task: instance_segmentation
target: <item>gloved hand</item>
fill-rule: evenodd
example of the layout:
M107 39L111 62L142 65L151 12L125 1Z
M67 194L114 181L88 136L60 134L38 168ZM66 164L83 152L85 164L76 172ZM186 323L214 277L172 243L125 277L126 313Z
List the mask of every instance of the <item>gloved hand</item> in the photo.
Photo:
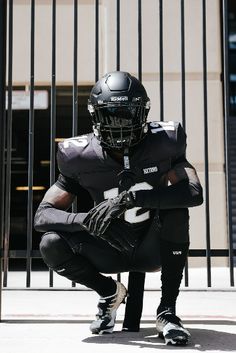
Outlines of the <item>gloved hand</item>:
M127 222L118 218L119 219L113 219L110 223L105 232L99 235L99 237L107 242L113 247L119 251L124 253L132 251L137 241L134 233Z
M133 197L131 192L124 191L116 197L108 199L102 202L90 210L84 220L83 224L87 229L89 233L99 236L105 232L112 220L117 218L123 214L126 210L133 207Z

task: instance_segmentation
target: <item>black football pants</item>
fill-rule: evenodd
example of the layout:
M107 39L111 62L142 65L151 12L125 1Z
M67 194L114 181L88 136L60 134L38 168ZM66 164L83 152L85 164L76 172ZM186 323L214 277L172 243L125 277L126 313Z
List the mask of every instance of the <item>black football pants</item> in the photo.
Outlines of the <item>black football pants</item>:
M161 227L158 229L155 225L150 227L149 231L142 235L138 244L132 252L128 253L122 253L115 249L102 239L96 238L84 231L76 233L63 233L50 231L43 235L40 245L40 251L45 262L48 266L59 274L73 281L84 285L96 291L100 296L110 295L109 290L111 286L111 279L101 274L110 274L133 271L142 272L152 272L157 270L162 267L162 291L167 293L161 297L167 298L167 302L172 301L168 299L169 287L166 288L163 282L167 282L172 281L173 285L177 287L175 296L177 297L183 269L186 259L189 242L189 218L187 209L172 209L160 211L160 217ZM175 281L176 273L178 271L178 279Z

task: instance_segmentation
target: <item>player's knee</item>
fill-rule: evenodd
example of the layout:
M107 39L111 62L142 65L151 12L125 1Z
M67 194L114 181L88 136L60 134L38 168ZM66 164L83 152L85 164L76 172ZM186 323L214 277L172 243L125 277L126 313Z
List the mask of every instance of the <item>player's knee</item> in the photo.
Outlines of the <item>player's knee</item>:
M86 260L81 257L82 256L75 255L63 238L62 238L55 232L49 232L44 234L40 243L40 249L42 257L44 261L49 267L60 275L65 277L70 280L81 284L86 283L86 279L88 274L89 269L87 269L87 265Z
M71 251L69 247L65 241L55 232L48 232L44 234L42 238L39 246L42 257L45 262L49 267L53 268L57 267L60 263L62 263L71 257Z

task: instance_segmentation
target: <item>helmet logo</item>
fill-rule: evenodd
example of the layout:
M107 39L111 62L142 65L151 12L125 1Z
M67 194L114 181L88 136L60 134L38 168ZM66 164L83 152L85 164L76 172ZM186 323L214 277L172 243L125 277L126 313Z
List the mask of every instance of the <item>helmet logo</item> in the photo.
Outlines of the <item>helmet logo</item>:
M112 102L117 102L128 101L128 96L112 96L111 99Z

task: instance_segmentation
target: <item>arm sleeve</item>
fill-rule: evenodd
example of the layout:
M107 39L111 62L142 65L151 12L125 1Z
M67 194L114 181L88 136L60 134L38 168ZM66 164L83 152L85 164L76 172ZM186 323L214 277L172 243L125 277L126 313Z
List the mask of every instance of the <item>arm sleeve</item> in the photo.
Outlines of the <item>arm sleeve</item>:
M192 184L189 180L185 179L177 183L166 187L156 189L148 190L142 190L134 192L134 205L145 208L163 209L180 208L185 208L197 206L202 204L203 202L202 188L200 184Z
M161 209L182 208L186 208L198 206L203 203L203 190L198 178L191 177L187 178L185 178L176 183L169 186L155 188L151 190L142 190L134 192L134 200L135 206L150 208ZM183 163L189 164L190 165L183 154L177 157L172 163L172 167L178 174L178 168L181 172L183 170L181 166ZM183 148L182 152L185 150Z
M66 176L62 174L59 174L58 178L55 184L61 189L70 193L77 196L84 190L80 184L74 179Z
M74 232L86 229L82 226L82 223L87 214L88 213L72 213L55 208L53 205L47 202L41 202L36 212L34 219L34 226L35 230L39 232L56 231Z

